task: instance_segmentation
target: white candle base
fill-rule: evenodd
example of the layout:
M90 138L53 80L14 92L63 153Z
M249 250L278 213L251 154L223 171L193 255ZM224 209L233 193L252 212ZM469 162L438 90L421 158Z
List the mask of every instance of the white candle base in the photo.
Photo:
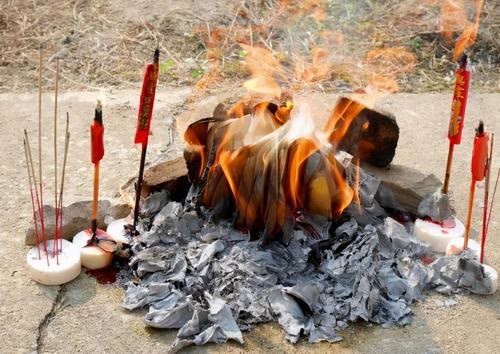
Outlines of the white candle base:
M47 240L47 249L49 257L49 264L48 266L46 254L43 249L43 245L40 243L40 250L41 258L38 257L38 250L36 246L30 249L27 255L27 265L31 278L37 282L46 285L60 285L71 281L77 277L81 272L80 251L72 243L66 240L61 240L57 242L62 242L62 248L57 257L52 255L55 244L54 240Z
M459 238L464 236L465 228L464 226L457 218L453 217L454 224L453 227L446 227L433 222L420 219L416 219L414 226L414 234L419 240L429 244L432 251L440 253L445 253L449 242L453 239Z
M113 257L113 253L105 251L99 247L94 245L86 245L91 238L91 230L87 229L82 231L73 237L73 243L76 247L80 249L81 265L90 270L95 270L105 268L111 264ZM98 235L101 233L106 235L105 231L98 229L97 231Z
M483 264L484 272L485 276L488 281L489 285L489 289L490 291L486 294L493 294L497 291L498 285L498 275L495 269L488 265Z
M446 251L446 255L448 256L457 255L461 253L462 253L463 249L464 237L454 239L450 240L447 246ZM473 254L475 259L479 259L480 253L480 244L474 240L470 239L469 238L468 245L468 249L470 249L471 250Z
M125 229L125 226L131 223L131 219L130 221L128 218L119 219L115 220L109 224L106 230L107 234L111 236L111 237L117 244L120 248L123 244L127 244L130 242Z

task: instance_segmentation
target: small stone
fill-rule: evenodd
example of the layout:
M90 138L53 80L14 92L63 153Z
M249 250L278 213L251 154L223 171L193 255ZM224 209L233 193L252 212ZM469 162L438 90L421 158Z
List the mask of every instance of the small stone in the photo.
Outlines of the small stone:
M92 201L81 201L69 205L63 208L62 230L61 237L67 240L71 241L74 236L79 232L90 227L91 223ZM99 228L105 229L106 225L105 220L111 220L108 216L114 219L125 218L130 212L130 207L126 204L108 200L100 200L98 206L98 215L97 220ZM53 239L55 226L55 211L53 207L49 205L44 205L44 218L45 234L48 239ZM25 241L25 245L34 245L36 241L34 227L32 223L26 234Z

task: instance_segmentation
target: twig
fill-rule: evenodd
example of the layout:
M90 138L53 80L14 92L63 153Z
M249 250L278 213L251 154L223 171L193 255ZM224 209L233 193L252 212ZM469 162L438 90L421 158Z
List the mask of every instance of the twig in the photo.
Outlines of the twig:
M221 52L222 52L226 45L229 37L231 34L236 20L238 16L240 11L240 7L238 7L236 13L233 18L232 22L231 22L229 30L221 47Z
M254 46L253 41L253 32L251 23L249 23L249 27L250 41L251 47L253 47Z

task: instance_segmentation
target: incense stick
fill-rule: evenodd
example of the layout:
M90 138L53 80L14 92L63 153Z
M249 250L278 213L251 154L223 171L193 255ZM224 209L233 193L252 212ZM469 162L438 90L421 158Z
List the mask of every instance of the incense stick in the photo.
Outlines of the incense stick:
M38 254L38 259L41 259L40 247L39 242L38 224L36 214L35 202L32 183L31 173L29 165L27 148L26 145L26 141L23 137L23 141L25 156L26 164L28 175L29 188L32 207L34 224L35 238ZM35 187L36 189L36 184Z
M57 180L58 182L57 173L57 120L58 98L59 72L59 59L57 56L56 61L56 70L55 89L55 93L54 116L54 198L56 218L56 225L54 238L55 240L55 245L54 249L56 253L58 253L57 240L57 227L58 215L58 211Z
M42 108L42 50L40 46L39 55L39 71L38 84L39 88L38 97L38 141L39 163L39 177L40 183L42 180L42 161L41 154L42 156L41 149L41 126L42 128L41 120L42 112L41 114Z
M494 141L494 135L492 132L491 136L489 156L487 162L487 167L485 179L485 190L484 197L483 216L482 233L481 242L480 263L483 263L484 259L485 244L486 242L488 228L487 230L488 218L487 220L488 212L489 194L490 178L491 172L493 151Z
M38 206L38 210L39 214L41 231L43 240L43 247L45 252L47 252L45 231L44 222L43 184L42 163L42 147L41 143L42 127L42 58L43 54L41 46L39 52L39 71L38 84L39 88L38 97L38 138L39 177L39 184L37 188L36 178L34 174L34 170L32 165L33 176L35 187L35 194ZM28 152L31 153L31 149L28 149ZM27 145L29 148L29 143L27 140ZM30 156L30 161L32 162L31 154Z
M46 237L44 225L44 219L42 215L43 206L39 197L38 192L35 188L35 199L38 205L38 210L40 218L40 220L42 235L44 249L47 260L47 265L50 266L48 254L49 253L46 246ZM27 132L28 131L24 130L25 139L28 152L28 156L30 165L32 171L34 171L34 166L32 156L31 149ZM33 177L34 183L36 186L36 177L33 173Z
M490 221L491 221L493 205L495 198L499 180L500 178L500 167L497 172L497 175L495 185L490 203L490 205L488 219L486 231L488 232L489 228Z
M58 228L58 237L60 241L60 251L62 251L62 239L60 238L60 234L62 229L63 209L63 196L65 177L66 166L68 149L70 136L69 129L69 114L67 111L66 128L65 139L63 164L61 177L61 181L58 201L59 205L58 210L59 208L59 215L58 213L59 221L57 226Z

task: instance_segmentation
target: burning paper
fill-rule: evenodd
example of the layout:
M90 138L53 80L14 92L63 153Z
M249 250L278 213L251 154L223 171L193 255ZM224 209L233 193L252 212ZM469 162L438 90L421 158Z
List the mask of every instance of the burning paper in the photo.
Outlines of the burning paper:
M335 158L336 152L341 148L354 152L359 159L374 160L373 155L377 154L379 161L387 156L386 164L393 158L398 136L397 126L394 134L384 137L385 144L373 145L384 119L371 117L361 113L367 110L363 104L343 97L334 108L323 128L318 128L312 116L307 99L281 105L270 102L263 102L254 106L251 114L231 119L215 118L203 119L190 125L184 135L188 145L185 155L193 186L191 196L219 215L230 212L234 205L238 211L236 226L240 229L250 231L253 236L262 231L268 241L283 236L284 230L292 226L297 215L307 213L333 218L339 217L355 197L355 190L346 181L344 169ZM393 125L387 124L391 128L384 130L391 132Z

